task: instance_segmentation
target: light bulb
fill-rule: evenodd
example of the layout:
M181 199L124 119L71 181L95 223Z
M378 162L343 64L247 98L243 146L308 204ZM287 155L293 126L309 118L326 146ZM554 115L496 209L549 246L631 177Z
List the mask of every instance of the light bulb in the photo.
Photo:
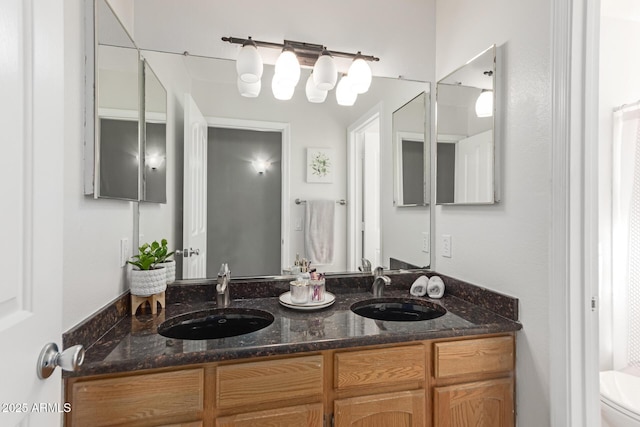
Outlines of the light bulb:
M367 92L370 86L372 79L372 72L367 62L363 58L356 56L349 69L348 74L352 87L356 94L361 94Z
M337 86L336 91L336 99L338 104L344 106L353 106L357 98L357 93L353 91L349 76L343 76L340 80Z
M483 90L478 97L475 104L475 108L476 116L479 118L489 117L493 116L493 91L489 90Z
M308 101L312 103L323 103L327 96L327 90L320 90L316 85L313 78L314 74L313 72L307 80L305 90Z
M298 82L300 78L300 65L294 51L286 49L282 51L275 64L275 74L278 78L281 84L294 87Z
M243 82L250 83L255 83L260 80L263 72L263 66L262 59L258 52L256 45L250 38L244 43L242 48L241 48L236 61L236 68L238 76Z
M325 48L317 60L314 66L312 75L316 86L318 89L326 91L331 90L335 87L337 80L337 68L334 59Z

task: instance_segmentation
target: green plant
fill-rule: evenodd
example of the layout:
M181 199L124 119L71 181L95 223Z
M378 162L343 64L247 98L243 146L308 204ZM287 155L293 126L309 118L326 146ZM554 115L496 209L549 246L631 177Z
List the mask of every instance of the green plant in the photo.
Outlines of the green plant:
M152 250L152 246L146 243L139 247L139 253L133 256L131 260L127 262L133 265L141 270L150 270L155 268L155 264L158 262L156 254Z
M162 263L166 261L168 257L170 257L175 252L168 252L168 243L166 239L162 239L160 243L156 241L152 242L151 246L151 250L157 258L157 263Z
M174 252L168 252L167 239L162 239L161 242L154 241L150 244L146 243L139 247L139 253L132 257L132 261L127 262L137 267L141 270L147 270L154 269L157 264L165 262Z

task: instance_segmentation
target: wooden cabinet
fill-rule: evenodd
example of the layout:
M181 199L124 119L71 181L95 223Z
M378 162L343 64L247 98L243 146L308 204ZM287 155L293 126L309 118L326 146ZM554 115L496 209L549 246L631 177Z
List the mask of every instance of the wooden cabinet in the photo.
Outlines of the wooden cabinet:
M204 406L203 393L204 369L186 369L181 371L132 375L124 377L99 379L90 381L78 381L71 386L72 400L72 409L67 419L73 426L93 426L97 427L118 425L147 426L179 425L184 421L198 421L202 416Z
M513 336L503 336L434 343L433 396L433 427L513 427L515 423L514 404L514 386L513 373L515 362L515 352Z
M513 382L512 378L499 379L439 387L434 388L434 427L465 427L469 426L480 427L514 427Z
M330 427L332 417L335 427L357 426L362 427L512 427L514 423L514 336L505 335L392 344L351 349L329 350L304 354L218 362L138 373L74 378L65 381L65 399L72 404L72 411L64 416L67 427L101 426L148 427Z
M373 395L338 400L334 401L334 427L423 427L425 423L425 415L426 403L424 390L415 390L385 394Z

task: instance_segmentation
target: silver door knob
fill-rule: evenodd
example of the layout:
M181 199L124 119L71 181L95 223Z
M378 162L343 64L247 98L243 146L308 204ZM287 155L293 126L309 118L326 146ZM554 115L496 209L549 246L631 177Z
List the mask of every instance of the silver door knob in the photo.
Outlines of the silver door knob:
M51 376L57 366L66 371L74 371L80 366L81 366L84 360L85 351L82 345L76 345L68 348L62 352L59 352L58 346L54 343L48 343L42 350L39 357L37 367L37 374L40 379L45 379Z
M195 255L199 255L199 249L187 248L181 250L179 249L175 251L175 255L178 256L182 256L185 258L190 257Z

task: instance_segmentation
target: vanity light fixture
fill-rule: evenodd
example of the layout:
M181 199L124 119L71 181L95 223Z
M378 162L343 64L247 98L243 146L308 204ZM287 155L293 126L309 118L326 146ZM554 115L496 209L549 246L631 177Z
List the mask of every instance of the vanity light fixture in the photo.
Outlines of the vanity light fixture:
M275 64L275 77L280 85L295 87L300 79L300 66L298 59L293 50L290 46L285 45Z
M475 110L477 118L484 118L493 116L493 91L485 89L483 89L477 99L475 105Z
M300 66L313 68L313 72L305 84L305 91L310 102L323 102L326 98L326 92L336 88L336 96L340 105L353 105L358 94L364 93L369 89L372 79L372 72L368 62L376 62L380 59L373 56L363 55L359 50L356 54L329 50L323 45L286 40L282 44L255 40L250 37L246 39L231 37L222 37L223 41L243 46L237 59L238 83L238 89L243 96L252 97L258 96L259 89L250 90L239 82L248 83L256 83L259 79L252 81L258 72L240 74L251 67L247 64L256 64L261 55L257 54L258 47L262 48L281 49L282 51L275 64L275 73L272 82L272 92L277 99L286 100L291 98L300 78ZM348 77L341 78L342 86L349 83L349 88L337 89L338 71L334 57L349 58L353 60L348 72ZM260 75L262 72L262 62L260 58Z
M348 75L343 75L338 84L336 90L336 99L338 104L342 106L350 106L354 105L358 95L353 89L353 86Z
M292 98L295 88L295 86L286 85L282 83L282 81L278 79L275 73L272 79L272 92L275 98L279 100L289 100Z
M334 89L337 82L337 68L334 60L331 54L324 48L321 54L315 64L312 73L315 86L320 90L326 91Z
M312 72L306 82L305 91L308 101L312 103L323 103L327 96L329 90L322 90L316 85L314 77L314 73Z
M362 56L360 52L358 52L351 65L348 72L349 80L353 91L358 94L362 94L368 91L372 80L372 72L369 66Z
M239 76L237 79L237 84L238 90L241 96L245 97L254 98L258 96L261 90L261 80L259 80L254 83L250 83L244 82Z
M263 71L263 64L262 59L257 49L256 43L250 37L244 41L242 48L240 50L236 63L236 68L240 81L247 83L255 83L260 81Z

